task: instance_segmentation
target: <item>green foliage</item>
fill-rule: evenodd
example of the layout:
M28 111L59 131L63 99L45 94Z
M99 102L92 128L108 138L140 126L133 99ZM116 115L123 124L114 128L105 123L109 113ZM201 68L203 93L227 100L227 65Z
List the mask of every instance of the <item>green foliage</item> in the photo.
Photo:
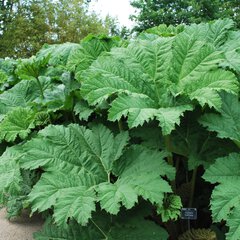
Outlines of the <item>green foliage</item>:
M204 215L204 227L211 222L210 210L214 222L227 221L214 224L221 237L227 232L227 239L239 239L239 185L238 181L239 163L239 70L239 32L233 30L233 20L225 19L205 24L175 27L163 25L146 31L128 42L115 37L108 37L104 34L96 36L90 35L79 43L70 43L46 45L34 56L28 59L10 60L0 60L0 205L7 208L9 218L19 215L24 208L41 213L48 218L42 231L35 234L35 239L120 239L168 239L177 239L184 231L179 225L178 218L182 207L195 207L199 209L199 216ZM196 223L196 228L203 228L201 218ZM209 197L214 186L211 202L211 210L209 206Z

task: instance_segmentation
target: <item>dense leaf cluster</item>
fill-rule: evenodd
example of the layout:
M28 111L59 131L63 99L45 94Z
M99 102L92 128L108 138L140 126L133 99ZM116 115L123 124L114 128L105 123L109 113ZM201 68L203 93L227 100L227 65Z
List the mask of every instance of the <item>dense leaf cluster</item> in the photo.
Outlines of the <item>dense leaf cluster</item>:
M237 40L240 33L234 30L234 24L231 20L225 19L207 24L173 27L160 26L146 31L130 42L104 36L89 36L79 44L70 43L46 46L30 59L9 60L0 60L0 150L2 154L0 158L0 202L8 208L9 217L19 214L23 208L31 208L32 212L41 212L47 219L43 230L33 236L38 240L58 238L75 240L86 239L167 239L169 235L176 238L182 233L178 227L181 223L178 219L182 207L208 208L208 202L200 203L199 198L205 195L197 190L195 186L204 185L204 189L210 193L211 185L218 183L212 194L211 207L213 222L226 221L229 228L227 239L239 239L239 189L240 105L239 99L240 45ZM217 224L213 224L219 235L221 229ZM171 224L175 224L175 231L171 231ZM201 177L204 170L205 183Z

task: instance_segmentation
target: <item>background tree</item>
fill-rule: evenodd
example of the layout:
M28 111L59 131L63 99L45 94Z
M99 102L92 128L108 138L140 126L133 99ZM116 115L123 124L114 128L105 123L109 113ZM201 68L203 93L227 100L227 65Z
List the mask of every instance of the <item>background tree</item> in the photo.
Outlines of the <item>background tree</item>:
M140 31L144 30L151 27L159 25L164 23L168 25L175 25L183 23L187 24L204 22L215 19L227 17L233 18L236 22L239 28L240 24L240 4L239 0L177 0L131 0L131 5L137 9L136 14L131 17L138 24L135 30Z
M47 0L6 0L0 2L1 7L0 18L0 57L28 57L36 53L41 48L44 43L49 43L78 42L90 33L97 34L108 34L111 27L112 29L113 21L108 17L102 21L96 14L88 12L88 3L83 0L59 0L55 1Z
M11 14L13 13L13 6L19 1L17 0L1 0L0 3L0 31L3 32L5 28L7 23L9 22L11 18Z
M29 56L41 47L42 44L47 41L47 33L50 28L45 19L45 15L40 6L36 3L27 1L29 3L17 1L13 4L11 9L6 9L6 16L10 16L8 18L4 17L2 21L2 31L0 37L0 57L19 57L22 53L24 58Z
M50 25L52 26L51 33L52 31L53 37L55 42L63 43L68 41L73 42L79 42L79 40L86 36L90 33L95 34L103 33L108 34L110 29L111 21L107 18L103 20L99 19L95 13L88 13L88 3L80 0L59 0L54 3L48 2L48 5L53 8L47 12L54 13L52 21Z

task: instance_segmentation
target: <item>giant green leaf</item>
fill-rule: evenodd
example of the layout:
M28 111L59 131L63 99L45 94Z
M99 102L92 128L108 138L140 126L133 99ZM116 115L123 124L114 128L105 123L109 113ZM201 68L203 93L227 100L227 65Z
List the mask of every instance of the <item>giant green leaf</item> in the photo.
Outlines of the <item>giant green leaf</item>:
M211 199L211 208L213 220L216 222L219 222L223 220L226 220L229 227L229 232L226 239L229 240L235 240L239 238L240 232L240 219L239 215L240 201L239 203L240 195L240 176L239 172L240 168L240 154L235 153L226 157L220 158L216 160L216 162L207 169L203 177L207 181L211 182L213 184L220 184L214 188Z
M174 177L174 170L165 161L158 161L166 155L157 151L153 151L143 147L136 146L131 148L130 148L116 164L114 172L119 178L114 184L108 183L100 184L98 188L99 190L99 198L102 209L103 208L114 215L119 211L120 203L128 209L133 207L136 202L139 195L153 203L162 203L164 197L164 193L172 191L168 183L160 177L167 175L170 179Z
M121 155L124 148L128 141L128 135L124 131L115 137L105 126L95 126L91 130L75 125L69 125L67 128L62 126L52 126L50 125L39 133L38 137L30 141L24 145L25 154L21 158L21 166L25 168L35 169L41 166L47 171L51 171L51 174L45 173L35 187L29 196L32 204L33 211L43 211L54 205L54 216L56 221L60 224L67 222L68 217L74 218L80 223L84 225L91 216L91 212L95 209L96 193L92 187L98 183L107 181L114 163ZM70 172L70 176L65 175Z
M120 133L123 142L120 145L117 137L113 136L110 130L103 126L99 126L95 127L91 130L81 126L75 125L69 125L67 128L63 126L56 126L50 125L46 128L39 132L39 136L25 144L24 147L26 153L21 160L22 167L26 168L35 169L41 166L46 170L50 168L60 169L67 172L78 173L86 172L99 180L106 180L108 174L111 171L113 163L119 158L124 147L127 143L128 137L127 133ZM115 154L119 151L119 154Z
M184 105L178 107L183 110L173 119L169 119L168 111L159 109L159 98L164 92L162 86L168 86L168 82L166 78L166 73L168 62L164 61L171 53L170 49L172 40L158 39L153 42L143 41L139 41L138 44L132 44L126 49L115 49L109 57L104 56L99 58L90 68L86 73L86 79L89 75L89 80L84 81L82 91L83 94L91 104L101 103L105 99L109 98L112 94L125 92L127 95L120 95L112 104L109 115L109 119L113 121L118 120L123 116L128 116L128 122L130 127L135 127L142 124L146 121L156 118L160 120L160 125L163 129L165 135L173 130L175 126L180 120L180 116L184 111L192 109L190 105ZM168 98L163 95L163 106L168 102ZM174 111L175 106L170 104L169 110ZM138 83L143 81L143 85Z
M150 150L144 147L136 146L131 147L123 154L129 139L127 132L121 132L116 136L107 128L102 125L95 125L90 129L74 124L66 127L62 126L55 126L51 125L40 131L37 137L24 144L22 148L24 154L19 156L21 167L28 169L36 169L40 167L46 171L42 176L29 195L29 200L32 206L32 210L41 212L53 207L54 209L54 218L57 223L61 225L67 222L68 218L73 218L80 224L85 225L91 217L92 212L95 211L95 203L100 202L101 208L112 214L117 214L120 210L121 205L130 210L138 201L139 195L153 203L161 204L165 193L173 191L167 181L163 177L167 176L169 179L173 179L175 174L174 168L168 165L165 161L166 154L156 151Z
M156 149L164 149L164 145L165 139L164 139L160 130L156 123L157 122L154 122L150 124L146 124L140 127L135 128L130 130L130 135L133 139L137 139L141 141L141 145L146 146L149 148Z
M112 102L109 112L109 119L113 121L118 120L122 117L126 117L130 128L138 126L153 119L157 119L164 135L169 134L180 122L180 118L185 111L192 110L191 104L197 102L202 106L207 105L219 110L221 107L221 99L219 92L224 91L236 94L238 90L238 82L236 76L231 72L219 68L219 65L225 61L224 51L219 48L227 39L227 34L228 30L232 25L231 21L224 20L211 25L196 25L176 35L175 37L147 39L144 40L138 39L133 42L126 48L113 48L110 53L101 56L82 74L83 82L81 90L84 97L91 105L97 105L107 99ZM206 28L211 34L209 40L198 33L202 28ZM225 23L226 27L221 28Z

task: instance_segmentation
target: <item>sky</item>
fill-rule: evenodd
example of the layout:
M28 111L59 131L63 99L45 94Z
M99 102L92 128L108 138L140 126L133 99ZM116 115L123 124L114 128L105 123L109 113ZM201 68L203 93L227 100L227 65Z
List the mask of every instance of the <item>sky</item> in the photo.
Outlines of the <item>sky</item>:
M92 1L90 5L90 9L93 10L102 17L104 17L109 14L110 16L118 18L119 24L122 26L126 26L130 28L134 25L134 23L128 19L130 15L134 13L134 9L130 4L130 0L97 0L93 1Z

